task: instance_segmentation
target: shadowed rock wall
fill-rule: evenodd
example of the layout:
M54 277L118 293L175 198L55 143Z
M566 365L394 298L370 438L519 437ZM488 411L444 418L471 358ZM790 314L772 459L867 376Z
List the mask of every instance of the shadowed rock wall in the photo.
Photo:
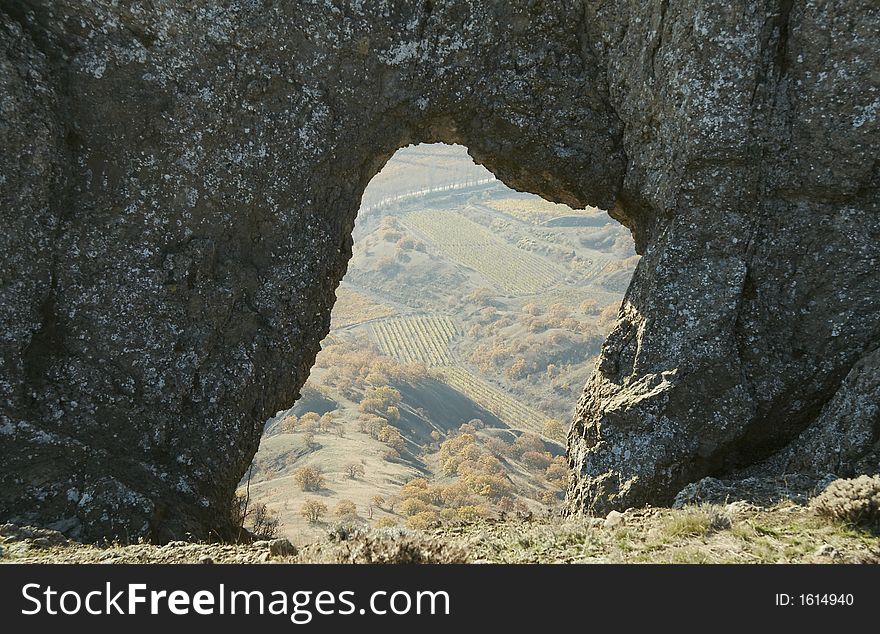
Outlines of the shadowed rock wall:
M259 442L262 420L294 401L327 331L335 289L351 256L351 231L362 190L396 149L412 142L459 142L506 183L571 205L601 205L632 230L642 259L594 376L580 401L568 445L577 476L568 494L572 510L669 501L681 485L706 474L728 474L771 458L800 435L846 437L849 463L866 458L878 436L875 349L880 339L880 222L878 216L879 8L872 2L489 2L282 2L259 0L133 2L4 0L0 2L0 404L0 519L53 526L82 539L230 535L228 503ZM836 443L819 443L829 456L802 467L832 464ZM857 434L842 420L854 411L862 418Z

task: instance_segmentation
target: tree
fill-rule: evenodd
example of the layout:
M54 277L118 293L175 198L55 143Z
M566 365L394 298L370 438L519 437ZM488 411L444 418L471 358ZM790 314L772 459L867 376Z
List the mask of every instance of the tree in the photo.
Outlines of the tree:
M365 475L365 469L363 465L359 463L355 462L351 462L344 467L344 471L349 479L356 479Z
M335 507L335 513L337 517L344 518L352 518L357 516L357 508L354 502L348 499L344 499L339 501Z
M301 509L302 516L311 524L317 523L328 511L327 505L318 500L310 499L305 501Z
M545 472L545 476L548 481L564 484L569 474L569 468L566 459L561 456L555 458L547 468Z
M398 452L403 451L406 445L405 441L399 431L395 428L387 424L378 434L378 440L386 444Z
M556 493L552 491L548 490L541 493L541 502L549 506L554 504L558 501L558 497Z
M411 516L429 509L430 508L428 504L422 500L417 498L406 498L400 505L400 509L403 514L407 516Z
M298 418L294 415L288 415L281 420L279 424L280 433L292 433L296 430L298 423Z
M376 507L380 509L383 509L386 503L386 498L381 495L376 495L371 498L370 503L371 505Z
M563 425L558 419L548 419L543 426L543 434L549 438L560 442L564 442L566 438L566 433Z
M533 471L545 471L550 466L551 460L551 454L544 452L532 451L528 451L523 453L520 459L527 468Z
M315 433L310 431L305 434L304 439L305 444L311 449L318 447L318 442L317 444Z
M524 433L515 440L511 448L511 455L518 457L528 451L534 451L541 452L545 451L544 443L537 435L530 433Z
M330 433L336 425L333 412L327 412L319 419L318 426L320 433Z
M299 422L299 428L305 431L314 431L318 429L319 423L321 416L315 412L307 412L300 417Z
M322 489L325 483L324 477L320 469L316 467L305 466L296 470L294 474L294 479L303 491L316 491Z
M502 457L508 453L510 445L501 438L492 437L485 442L485 446L488 451L495 456Z
M513 379L518 379L526 376L528 373L526 369L526 363L524 357L518 357L506 371L508 378Z

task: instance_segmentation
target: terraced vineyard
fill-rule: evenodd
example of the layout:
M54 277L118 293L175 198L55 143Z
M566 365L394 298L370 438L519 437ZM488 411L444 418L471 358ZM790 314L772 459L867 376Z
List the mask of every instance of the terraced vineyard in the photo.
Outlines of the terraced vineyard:
M544 415L523 404L505 392L489 384L462 367L447 367L441 369L449 386L462 393L512 427L524 431L528 431L541 434L546 419Z
M484 227L453 211L443 210L409 212L402 219L404 223L433 242L450 258L463 265L478 271L510 295L529 295L551 288L565 273L540 257L516 248L496 237Z
M460 332L452 318L436 315L420 315L416 316L387 319L374 322L370 325L371 333L383 354L394 357L405 363L421 363L429 367L447 365L452 362L448 349L449 342Z

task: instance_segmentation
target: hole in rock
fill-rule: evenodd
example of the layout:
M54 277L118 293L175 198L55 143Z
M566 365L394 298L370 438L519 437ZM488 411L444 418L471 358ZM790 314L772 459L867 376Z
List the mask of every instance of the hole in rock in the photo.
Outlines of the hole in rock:
M610 328L637 260L628 231L599 209L577 210L509 189L456 145L424 144L400 149L366 188L353 234L353 256L337 294L330 330L297 404L266 422L264 437L250 473L250 503L279 521L279 533L304 542L325 536L327 524L340 521L376 526L398 525L420 528L439 522L540 510L561 503L566 478L565 437L572 411Z

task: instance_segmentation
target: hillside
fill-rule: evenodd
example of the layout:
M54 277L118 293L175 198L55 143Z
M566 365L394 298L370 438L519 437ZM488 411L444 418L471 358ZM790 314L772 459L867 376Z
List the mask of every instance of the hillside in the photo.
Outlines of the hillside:
M301 544L322 535L328 522L349 521L376 526L404 525L424 529L454 520L498 517L499 512L537 513L560 504L567 476L563 444L571 407L587 379L636 262L628 231L597 209L575 210L510 190L473 163L462 147L440 145L406 148L394 156L367 190L354 232L353 258L338 292L328 336L297 404L268 421L261 447L239 493L279 522L279 531ZM303 471L320 473L320 485L302 486ZM321 517L304 518L302 508L308 500Z

